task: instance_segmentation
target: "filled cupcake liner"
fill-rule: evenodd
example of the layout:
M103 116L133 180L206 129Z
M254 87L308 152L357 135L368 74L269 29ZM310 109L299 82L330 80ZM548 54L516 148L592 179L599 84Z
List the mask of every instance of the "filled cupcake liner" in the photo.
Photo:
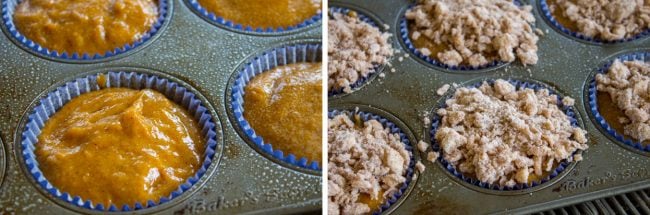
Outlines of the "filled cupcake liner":
M388 128L392 134L398 134L401 140L405 145L405 149L410 152L411 156L408 167L406 171L406 180L400 187L398 191L389 198L385 200L386 202L381 205L381 207L376 209L373 213L374 215L378 215L386 211L403 196L413 179L413 176L415 172L415 161L414 150L412 144L413 144L406 134L402 130L402 129L392 122L385 118L379 115L373 113L361 111L338 110L334 109L335 110L330 109L328 112L328 118L332 119L336 116L341 114L345 114L349 116L359 115L361 120L366 121L372 120L376 120L382 124L384 128Z
M617 132L614 128L610 126L608 122L604 119L599 110L599 107L597 101L597 93L598 95L596 79L595 80L595 74L592 79L589 83L588 93L588 97L589 109L593 116L595 120L607 134L615 139L620 142L635 149L640 150L644 152L650 152L650 144L645 145L645 147L643 143L631 139L627 139L624 135ZM614 59L609 60L608 62L598 69L597 74L606 74L613 63L616 59L623 61L633 61L638 60L647 62L650 61L650 52L637 52L635 53L631 53L618 56Z
M158 16L156 21L154 22L149 31L142 35L141 38L128 44L125 44L121 47L117 47L113 50L110 50L103 53L71 53L54 51L44 47L20 33L14 22L13 17L16 6L24 0L4 0L2 3L2 21L6 28L8 34L25 48L46 57L63 60L84 61L90 61L101 60L122 54L138 47L144 44L156 35L161 29L168 16L169 10L169 0L162 0L158 1Z
M155 75L124 71L109 72L91 75L67 82L44 96L33 109L28 117L21 138L22 153L27 169L39 186L52 196L76 206L97 211L131 211L154 207L168 202L178 197L188 190L203 177L215 158L215 152L217 148L217 134L215 121L209 111L195 94L179 84L172 81ZM129 205L105 205L101 203L96 204L90 199L84 199L59 189L49 182L39 168L39 164L34 153L35 148L38 147L38 137L47 120L71 100L82 94L107 88L119 88L144 89L153 89L163 94L169 99L186 108L199 124L201 129L201 134L206 142L206 147L203 157L203 164L193 176L189 178L175 190L167 196L161 196L159 200L148 200L144 202L135 202ZM97 82L100 74L106 77L105 87L100 87Z
M271 27L265 28L254 28L250 26L246 26L242 24L236 23L223 17L217 15L201 6L198 0L186 0L187 4L192 8L197 15L201 16L205 19L218 26L224 27L231 30L254 33L281 33L288 32L296 30L310 26L322 20L322 14L320 11L315 15L304 21L296 25L292 26L288 26L285 28L281 27L275 28Z
M402 16L399 21L399 28L402 41L403 39L404 44L410 52L420 59L431 65L444 69L455 71L475 71L494 68L504 65L508 64L510 62L498 61L493 61L487 64L479 66L462 65L454 66L443 63L436 59L425 55L415 46L409 35L408 21L405 15L407 12L417 5L412 5L407 8ZM518 6L524 5L518 0L514 0L513 3Z
M329 14L337 13L346 14L350 12L356 12L359 20L379 29L382 31L376 22L371 18L360 11L342 7L330 6L329 9ZM381 72L383 65L375 64L371 70L373 72L364 77L360 77L357 81L351 84L350 87L352 90L356 90L360 88L374 78ZM343 88L339 89L333 90L328 90L328 96L334 96L346 94L343 90Z
M548 22L558 30L565 34L577 39L587 42L595 43L600 44L614 44L628 42L632 41L646 37L650 34L650 28L632 37L628 38L621 39L615 40L604 40L597 38L589 37L579 32L575 32L565 27L556 20L552 14L550 10L546 0L540 0L540 8L541 12Z
M511 191L524 190L538 186L550 181L562 173L571 163L566 160L562 160L554 170L547 176L538 181L533 181L530 185L527 183L519 183L511 187L507 186L503 186L496 184L491 184L483 182L473 177L467 176L457 170L452 164L445 160L439 144L435 137L437 130L441 124L442 117L435 113L432 118L432 127L430 131L430 135L433 151L441 153L438 160L446 170L457 178L465 182L478 187L491 190L500 191ZM576 113L572 106L565 106L562 102L562 97L553 90L541 84L525 81L508 79L507 81L515 86L517 90L528 88L537 91L543 89L547 89L551 95L555 95L558 101L558 105L562 111L566 114L570 122L573 127L579 127ZM444 99L438 108L447 108L445 101L453 97L454 92L450 92ZM480 82L467 86L467 88L479 88L484 82ZM492 85L494 83L495 79L490 79L486 82ZM581 153L581 150L577 150L572 154Z
M231 93L231 106L236 123L243 132L245 136L245 138L249 140L265 154L281 161L289 165L312 170L321 171L319 161L309 161L306 157L299 158L295 155L291 153L286 153L278 149L274 149L272 143L265 142L261 136L257 135L244 116L244 103L245 87L255 76L279 66L305 62L312 63L321 62L322 58L322 47L320 43L313 43L311 44L306 44L288 45L268 50L259 55L250 58L241 69L238 73L234 82Z

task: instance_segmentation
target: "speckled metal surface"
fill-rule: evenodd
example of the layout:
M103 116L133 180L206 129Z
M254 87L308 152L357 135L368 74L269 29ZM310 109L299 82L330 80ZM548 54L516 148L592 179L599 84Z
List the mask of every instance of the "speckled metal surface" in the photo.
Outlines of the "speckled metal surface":
M223 129L225 147L215 172L203 186L187 199L166 205L163 210L145 210L134 213L152 212L162 214L230 214L237 213L252 214L271 213L276 214L321 211L321 176L314 173L306 173L284 167L261 155L244 142L234 129L226 114L225 98L227 82L237 67L251 54L297 40L312 40L321 38L321 24L317 23L303 29L273 36L238 33L212 25L192 12L183 0L173 1L173 12L168 24L151 44L123 57L93 64L67 64L44 59L27 52L10 41L5 34L0 35L0 135L4 143L0 149L0 170L5 166L3 162L6 158L6 171L0 173L0 214L67 214L76 212L57 204L47 196L40 193L16 160L15 137L20 119L28 109L31 102L52 85L66 79L86 72L120 67L143 68L168 74L188 83L199 91L213 105Z
M605 61L621 53L650 50L650 39L642 39L627 43L610 45L596 45L577 41L554 29L539 13L538 1L533 0L521 1L525 4L533 5L537 26L546 34L539 39L539 61L537 65L525 67L517 62L495 68L469 72L450 71L431 66L411 55L400 37L399 24L405 11L415 1L401 0L376 2L372 0L332 0L329 5L360 9L389 27L389 32L393 34L393 47L399 52L389 60L392 65L382 70L384 74L348 95L328 99L330 107L357 105L370 106L386 111L405 123L418 139L430 143L429 132L430 126L423 123L424 114L436 109L442 98L436 94L436 90L445 84L457 83L461 85L480 79L510 78L543 82L562 95L575 98L581 123L588 132L590 148L583 153L584 160L565 170L566 174L544 184L538 189L524 190L518 193L480 190L474 188L450 174L439 164L422 160L426 168L415 183L411 193L401 197L406 199L392 210L394 214L524 214L595 199L604 196L650 187L650 155L624 146L609 138L592 120L586 109L585 84ZM421 153L420 158L427 157Z

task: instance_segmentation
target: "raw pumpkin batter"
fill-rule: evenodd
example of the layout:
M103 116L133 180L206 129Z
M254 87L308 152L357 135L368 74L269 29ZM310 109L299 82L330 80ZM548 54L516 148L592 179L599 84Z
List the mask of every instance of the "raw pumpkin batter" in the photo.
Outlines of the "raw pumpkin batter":
M563 10L557 9L551 11L551 14L559 24L568 29L574 32L579 32L579 28L577 27L576 23L572 21L563 14ZM550 6L552 5L556 7L557 3L556 0L547 0L547 4Z
M59 0L25 0L15 7L14 22L19 32L40 45L48 49L60 52L74 53L103 54L139 40L146 33L150 30L158 15L157 0Z
M281 27L285 29L290 26L295 26L316 15L320 9L321 0L248 0L244 1L240 0L198 0L200 5L210 12L225 19L244 26L249 26L255 28L277 28Z
M625 116L624 112L617 107L615 102L611 98L609 94L605 92L597 92L597 98L598 109L602 116L605 120L614 130L620 134L624 135L625 138L630 139L634 139L628 135L625 135L624 132L625 131L624 124L620 122L620 118Z
M370 195L363 193L359 194L359 198L357 202L365 204L372 210L370 211L376 211L380 209L380 208L385 202L384 192L386 191L385 189L381 189L378 193L378 195L376 199L372 199Z
M322 150L321 146L322 134L322 102L321 63L300 63L277 67L256 76L245 86L244 107L244 116L256 133L263 138L265 142L270 143L276 148L288 153L294 154L298 159L304 157L310 160L322 161Z
M201 164L200 158L204 151L205 142L201 137L199 126L187 111L158 92L150 90L136 90L121 88L109 88L83 94L68 103L47 121L39 137L36 147L36 158L45 177L60 190L93 202L109 205L112 203L119 207L125 204L144 203L148 200L156 200L168 195L197 171Z

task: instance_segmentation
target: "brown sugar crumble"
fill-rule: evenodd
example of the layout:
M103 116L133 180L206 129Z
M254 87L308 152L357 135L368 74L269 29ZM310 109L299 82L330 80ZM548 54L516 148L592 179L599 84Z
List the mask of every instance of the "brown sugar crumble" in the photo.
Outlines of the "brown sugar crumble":
M433 163L437 162L436 161L439 157L439 153L437 152L432 151L427 154L427 160Z
M442 96L447 93L447 92L450 88L451 86L448 84L444 84L443 86L436 90L436 94L440 96Z
M573 160L572 154L577 150L583 150L588 148L584 130L572 126L568 116L558 106L558 100L555 95L551 95L547 89L534 90L525 88L519 89L507 81L499 79L492 84L485 82L478 88L468 88L464 87L457 89L452 97L446 101L447 108L438 109L437 114L442 117L441 124L435 136L436 141L440 144L442 156L459 171L468 176L474 176L482 182L504 186L513 186L518 183L529 183L530 178L541 178L544 174L553 170L556 164L563 160Z
M572 30L577 31L589 37L612 41L632 37L650 28L650 2L639 0L602 0L596 1L574 0L554 0L549 3L549 9L554 14L560 15L558 21L565 19L570 22L571 26L565 26Z
M419 141L417 145L418 150L421 152L426 152L429 146L429 144L423 141Z
M370 213L373 209L366 203L360 200L360 195L367 195L373 200L390 198L406 180L406 174L412 153L405 149L405 145L397 134L393 134L377 120L369 120L361 123L359 119L351 120L349 115L341 114L328 121L328 153L329 157L328 168L328 214L359 214Z
M518 59L525 65L536 64L538 60L537 51L537 45L538 37L531 26L535 19L531 11L532 7L528 5L519 7L511 1L505 0L418 0L418 4L404 14L409 22L410 39L417 40L423 38L437 50L432 50L428 47L417 47L423 55L430 55L445 64L452 66L464 65L477 66L486 65L494 60L512 62Z
M415 166L418 171L419 172L421 173L425 171L426 167L424 166L425 165L420 162L422 161L418 161Z
M624 134L629 136L641 142L650 140L650 77L650 64L642 61L628 61L622 62L616 59L606 74L597 74L596 78L598 91L605 92L609 94L613 102L625 115L619 120L624 126Z
M328 58L329 56L328 71L329 76L328 83L328 87L330 91L335 90L351 91L351 85L355 83L359 79L367 77L372 73L376 72L373 68L378 65L386 64L389 57L393 55L393 49L388 39L391 35L388 33L383 33L377 28L359 19L356 13L351 12L347 14L337 13L333 13L328 23L329 30L328 31L329 40L328 45Z

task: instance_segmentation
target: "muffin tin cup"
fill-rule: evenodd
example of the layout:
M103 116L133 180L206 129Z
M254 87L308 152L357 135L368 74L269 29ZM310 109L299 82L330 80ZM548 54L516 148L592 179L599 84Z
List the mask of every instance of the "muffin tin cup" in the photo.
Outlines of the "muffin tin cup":
M116 68L86 73L55 85L43 93L34 101L21 120L21 124L17 129L15 139L16 151L25 172L37 188L40 191L62 206L82 213L111 212L155 212L169 207L188 197L206 182L213 173L219 163L223 146L222 133L218 118L205 98L190 86L170 76L157 72L134 68ZM126 205L104 205L100 203L95 204L91 199L86 199L64 191L51 184L41 171L34 151L38 145L38 137L47 120L71 100L82 94L108 88L152 89L163 94L169 99L185 108L200 125L202 138L206 141L206 146L201 167L189 178L175 190L167 196L162 196L158 199L152 199L142 202L136 202ZM99 84L97 79L102 74L105 78L105 83Z
M108 50L103 53L74 53L60 52L44 47L23 35L17 28L13 20L14 11L16 6L24 0L3 0L1 9L3 28L8 37L21 48L35 55L47 59L67 63L93 63L111 60L131 54L143 48L152 42L160 33L167 24L173 9L173 3L169 0L162 0L158 1L158 17L151 27L149 31L142 35L141 38L130 43L120 47L116 47L112 50Z
M415 186L418 177L415 165L419 158L413 145L416 140L405 125L395 117L386 112L379 109L368 107L363 105L347 104L333 107L328 110L328 119L331 119L340 114L344 114L350 116L358 115L362 121L376 120L380 122L384 127L389 129L392 134L397 134L400 136L400 140L405 144L405 149L410 152L411 157L406 174L406 182L401 185L398 192L397 192L383 203L380 208L375 208L372 213L376 215L383 214L390 214L406 199Z
M343 6L337 6L338 4L329 7L328 12L329 14L338 13L346 14L350 12L356 12L359 20L379 29L382 33L388 31L385 27L380 25L382 22L377 18L373 16L368 12L362 10L351 6L341 5ZM367 84L371 82L386 68L386 64L375 64L370 73L365 77L361 77L355 82L350 85L351 91L352 92L348 93L344 92L342 88L335 90L328 90L328 98L334 98L344 96L354 92L360 89ZM385 60L388 62L393 57L389 57ZM388 42L392 45L390 37Z
M288 26L285 28L281 27L275 28L271 27L265 28L255 28L231 21L226 18L219 16L209 11L205 8L201 6L198 0L184 0L190 9L197 15L208 22L216 26L232 31L239 33L251 34L256 35L279 35L297 32L303 29L314 26L321 22L322 18L322 13L320 9L317 14L302 22L296 25L292 26Z
M547 187L558 181L572 170L577 162L568 162L566 159L561 161L555 169L551 171L549 175L539 181L534 181L530 184L519 183L512 187L504 186L482 182L474 177L468 176L456 169L454 165L445 160L439 144L435 138L437 130L441 124L442 117L436 114L436 110L446 108L446 101L454 96L456 89L450 89L441 99L437 108L432 110L433 115L430 132L429 131L432 150L441 154L437 160L440 164L452 178L469 188L482 192L500 195L514 195L530 193ZM558 105L569 119L573 127L583 128L580 122L580 117L573 107L569 106L564 106L562 102L563 97L554 90L544 83L531 80L511 79L504 79L515 86L517 90L524 89L532 89L536 91L543 89L549 90L550 94L556 96L558 100ZM496 79L479 79L467 83L458 87L477 88L486 82L492 85ZM576 150L572 155L584 153L582 150Z
M629 53L619 54L607 60L590 78L587 84L587 88L586 92L587 97L586 104L593 120L595 124L597 124L601 131L607 135L611 139L615 142L624 147L643 154L650 157L650 144L645 144L632 139L627 138L622 134L618 132L612 127L609 124L600 113L598 103L598 95L596 79L595 80L596 74L607 74L608 70L615 60L620 60L621 62L638 60L648 62L650 62L650 51L641 51Z
M283 166L315 175L321 175L321 167L318 161L311 161L304 157L301 158L291 153L286 153L281 150L274 148L272 143L265 142L262 137L257 135L244 116L244 102L245 88L249 82L256 76L277 67L297 63L319 63L322 59L322 46L319 41L297 41L286 44L262 51L247 58L231 77L228 88L226 98L228 98L226 102L231 122L235 123L234 127L243 139L254 149L265 157Z
M646 29L646 30L639 33L632 37L623 39L613 40L604 40L597 38L589 37L579 32L575 32L565 27L556 20L553 15L546 0L540 0L539 3L540 12L547 22L556 30L564 35L576 40L582 42L589 44L600 45L608 45L624 43L647 38L648 35L650 35L650 29Z
M444 70L442 71L473 73L490 71L507 65L513 62L493 61L485 65L478 66L462 65L454 66L443 63L433 57L430 57L423 54L421 52L415 45L411 39L408 24L409 22L405 16L407 12L417 5L412 4L402 10L398 23L399 32L402 44L410 53L416 56L418 60L425 64L425 65L435 67L433 68ZM520 0L513 0L515 5L520 6L524 5ZM514 60L518 62L518 59Z

